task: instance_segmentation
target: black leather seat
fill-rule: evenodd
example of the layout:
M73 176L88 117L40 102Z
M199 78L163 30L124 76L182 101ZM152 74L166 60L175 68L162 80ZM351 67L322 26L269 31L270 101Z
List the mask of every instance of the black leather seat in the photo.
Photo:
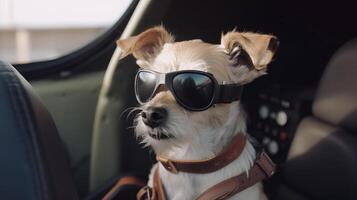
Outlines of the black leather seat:
M317 200L357 200L357 39L343 46L332 58L321 80L315 100L313 104L313 116L304 119L299 126L294 139L288 156L288 160L282 171L284 182L281 186L275 199L294 200L312 199Z
M28 82L10 65L4 62L0 61L0 199L23 200L68 200L77 199L77 194L70 173L69 163L55 126L50 115L37 96Z

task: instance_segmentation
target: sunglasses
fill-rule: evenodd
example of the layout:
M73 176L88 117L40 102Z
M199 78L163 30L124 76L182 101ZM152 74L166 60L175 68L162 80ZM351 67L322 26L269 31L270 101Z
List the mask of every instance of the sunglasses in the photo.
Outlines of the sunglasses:
M135 79L135 92L137 101L142 105L152 99L160 86L165 86L173 95L178 104L184 108L191 111L203 111L218 103L230 103L234 101L240 100L243 86L238 84L219 84L212 74L205 72L193 70L186 70L167 73L161 73L144 69L137 72Z

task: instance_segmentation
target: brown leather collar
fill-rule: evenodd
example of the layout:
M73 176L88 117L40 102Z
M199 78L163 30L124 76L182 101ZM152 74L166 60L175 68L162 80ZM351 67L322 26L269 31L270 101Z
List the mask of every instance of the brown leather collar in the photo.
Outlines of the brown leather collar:
M246 137L242 134L238 133L233 139L230 145L228 146L216 156L205 160L195 161L185 161L171 160L162 156L157 156L156 159L163 165L165 169L171 172L177 174L178 172L199 173L197 174L210 173L216 171L224 167L239 157L243 150L245 146L246 141Z
M213 186L204 192L195 199L200 200L217 199L222 200L227 199L261 181L270 177L274 174L275 170L275 165L270 159L268 155L263 152L257 158L253 167L249 170L248 175L244 171L242 174L232 177L221 182ZM166 200L165 192L159 174L159 167L157 167L153 178L153 188L147 187L142 188L137 195L137 200Z

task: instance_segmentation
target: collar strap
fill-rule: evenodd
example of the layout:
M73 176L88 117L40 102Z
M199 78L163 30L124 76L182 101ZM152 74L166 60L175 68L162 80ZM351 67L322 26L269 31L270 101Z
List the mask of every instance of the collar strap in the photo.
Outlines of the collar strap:
M216 101L216 103L230 103L234 101L237 101L241 99L242 92L243 90L243 86L239 84L235 84L235 83L233 84L227 84L219 85L219 97Z
M224 167L239 157L243 150L246 142L246 138L243 134L239 133L234 138L230 145L224 149L219 154L214 157L205 160L201 160L197 161L196 160L190 161L185 161L171 160L162 156L157 156L156 158L163 166L167 170L172 173L176 174L179 172L196 173L200 174L209 173L216 171Z

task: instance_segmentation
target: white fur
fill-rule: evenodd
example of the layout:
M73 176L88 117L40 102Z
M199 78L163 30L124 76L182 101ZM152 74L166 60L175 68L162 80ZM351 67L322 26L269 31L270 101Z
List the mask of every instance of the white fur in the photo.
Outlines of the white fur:
M207 110L200 112L190 112L177 105L169 91L164 91L159 93L150 101L141 107L144 111L148 106L164 106L168 111L168 119L164 126L152 129L145 125L139 115L135 121L137 136L141 138L143 143L151 146L157 155L163 155L172 159L181 160L200 160L209 158L220 152L224 147L230 143L232 138L237 134L246 134L246 124L244 114L241 109L238 101L227 104L219 104ZM221 45L213 45L205 43L199 40L194 40L185 42L165 44L162 50L151 63L147 63L147 67L158 72L168 72L188 69L192 69L204 71L212 73L221 84L223 81L232 82L243 82L250 78L250 72L243 69L247 67L233 69L232 64ZM206 174L194 174L181 172L177 174L173 174L165 170L161 164L154 165L149 180L149 186L152 186L152 176L155 169L159 167L161 178L169 200L189 200L193 199L212 186L233 176L243 173L247 173L252 166L255 159L255 151L251 143L248 141L241 155L231 163L218 171ZM262 190L262 184L258 183L253 186L235 195L230 199L259 200L267 199ZM150 137L148 133L158 133L171 134L176 138L165 140L157 140Z

